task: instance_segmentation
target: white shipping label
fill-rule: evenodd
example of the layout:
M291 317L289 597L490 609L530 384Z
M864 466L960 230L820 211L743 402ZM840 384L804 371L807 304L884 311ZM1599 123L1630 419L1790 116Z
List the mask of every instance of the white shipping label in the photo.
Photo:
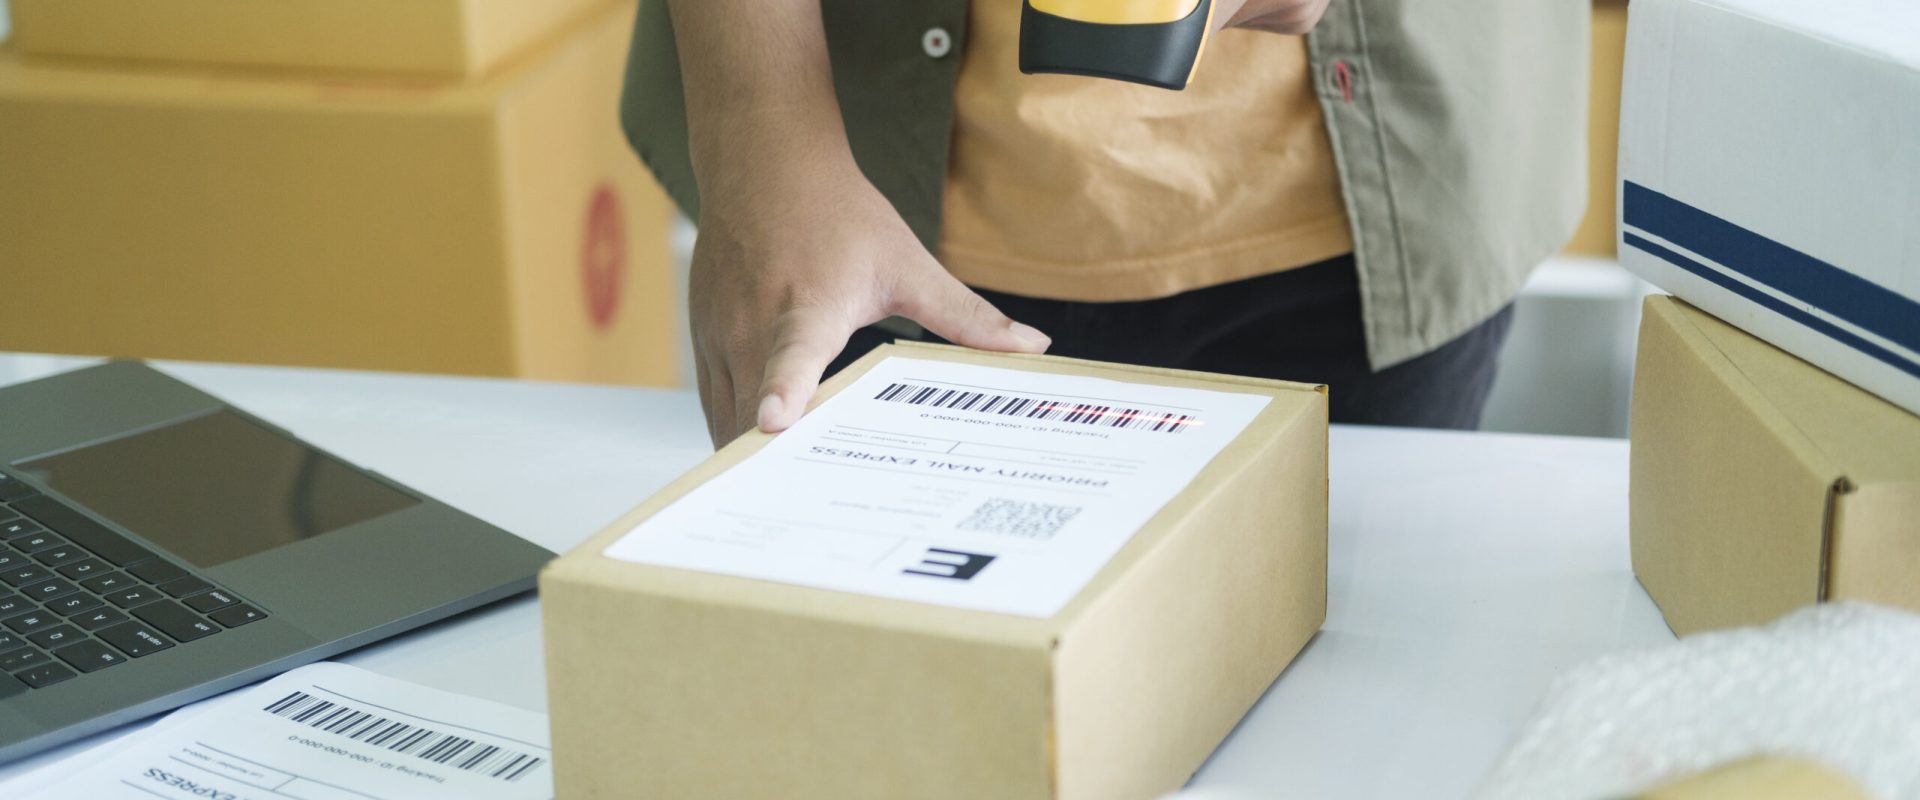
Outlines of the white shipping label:
M62 762L51 767L72 771L32 796L33 800L151 800L156 797L184 800L548 800L554 796L547 715L403 682L338 663L318 663L297 669L255 687L188 707L113 746L91 763Z
M611 558L962 608L1041 618L1052 616L1163 506L1181 491L1270 402L1266 395L1180 388L893 356L885 360L754 454L642 522L604 551Z

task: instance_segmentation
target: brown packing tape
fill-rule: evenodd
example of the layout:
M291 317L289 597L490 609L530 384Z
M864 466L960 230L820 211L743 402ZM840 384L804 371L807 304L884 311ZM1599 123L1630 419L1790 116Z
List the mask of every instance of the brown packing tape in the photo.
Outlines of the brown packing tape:
M1637 795L1633 800L1873 800L1873 796L1847 777L1816 762L1799 758L1768 756L1741 760L1667 783Z
M1030 619L615 561L600 552L638 522L766 444L767 435L750 432L552 565L542 575L559 791L565 797L658 796L1145 798L1178 787L1319 626L1325 603L1325 399L1321 387L1040 357L1005 356L944 347L901 345L872 354L823 386L824 399L888 354L1186 386L1264 392L1276 400L1176 498L1150 520L1067 606L1050 619Z

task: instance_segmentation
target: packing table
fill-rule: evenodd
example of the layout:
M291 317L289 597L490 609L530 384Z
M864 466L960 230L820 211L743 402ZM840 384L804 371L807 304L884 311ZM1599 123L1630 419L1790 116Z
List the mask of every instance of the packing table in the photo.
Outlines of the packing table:
M1672 635L1630 571L1627 535L1627 445L1625 441L1335 426L1331 436L1330 593L1326 625L1194 778L1191 786L1239 790L1249 797L1464 797L1499 759L1556 674L1608 651L1671 641ZM319 445L558 552L569 549L711 453L693 392L400 374L162 362L160 368ZM540 711L547 708L538 600L524 595L335 658L379 673ZM137 729L136 724L0 767L0 796L37 782L37 769ZM0 386L85 365L95 359L0 353Z

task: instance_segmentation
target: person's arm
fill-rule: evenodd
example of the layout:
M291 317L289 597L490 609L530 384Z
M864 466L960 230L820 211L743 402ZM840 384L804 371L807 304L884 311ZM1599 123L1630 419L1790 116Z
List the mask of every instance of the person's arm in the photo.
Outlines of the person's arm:
M896 314L912 319L943 338L968 347L1042 353L1051 342L1037 330L1013 322L946 272L859 169L851 153L834 90L818 0L671 0L670 7L683 72L692 161L701 196L699 232L692 263L689 309L701 400L716 447L754 426L778 432L796 421L814 393L824 370L857 328Z

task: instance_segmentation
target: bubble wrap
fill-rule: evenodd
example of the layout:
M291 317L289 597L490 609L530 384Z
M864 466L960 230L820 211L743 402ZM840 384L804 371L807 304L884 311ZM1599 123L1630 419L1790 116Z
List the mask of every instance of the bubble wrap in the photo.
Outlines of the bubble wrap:
M1583 666L1558 679L1512 749L1482 785L1479 800L1587 800L1628 795L1657 783L1744 757L1761 754L1800 755L1820 763L1887 800L1920 800L1920 615L1862 604L1840 603L1802 609L1766 627L1697 634L1665 647L1609 656Z

